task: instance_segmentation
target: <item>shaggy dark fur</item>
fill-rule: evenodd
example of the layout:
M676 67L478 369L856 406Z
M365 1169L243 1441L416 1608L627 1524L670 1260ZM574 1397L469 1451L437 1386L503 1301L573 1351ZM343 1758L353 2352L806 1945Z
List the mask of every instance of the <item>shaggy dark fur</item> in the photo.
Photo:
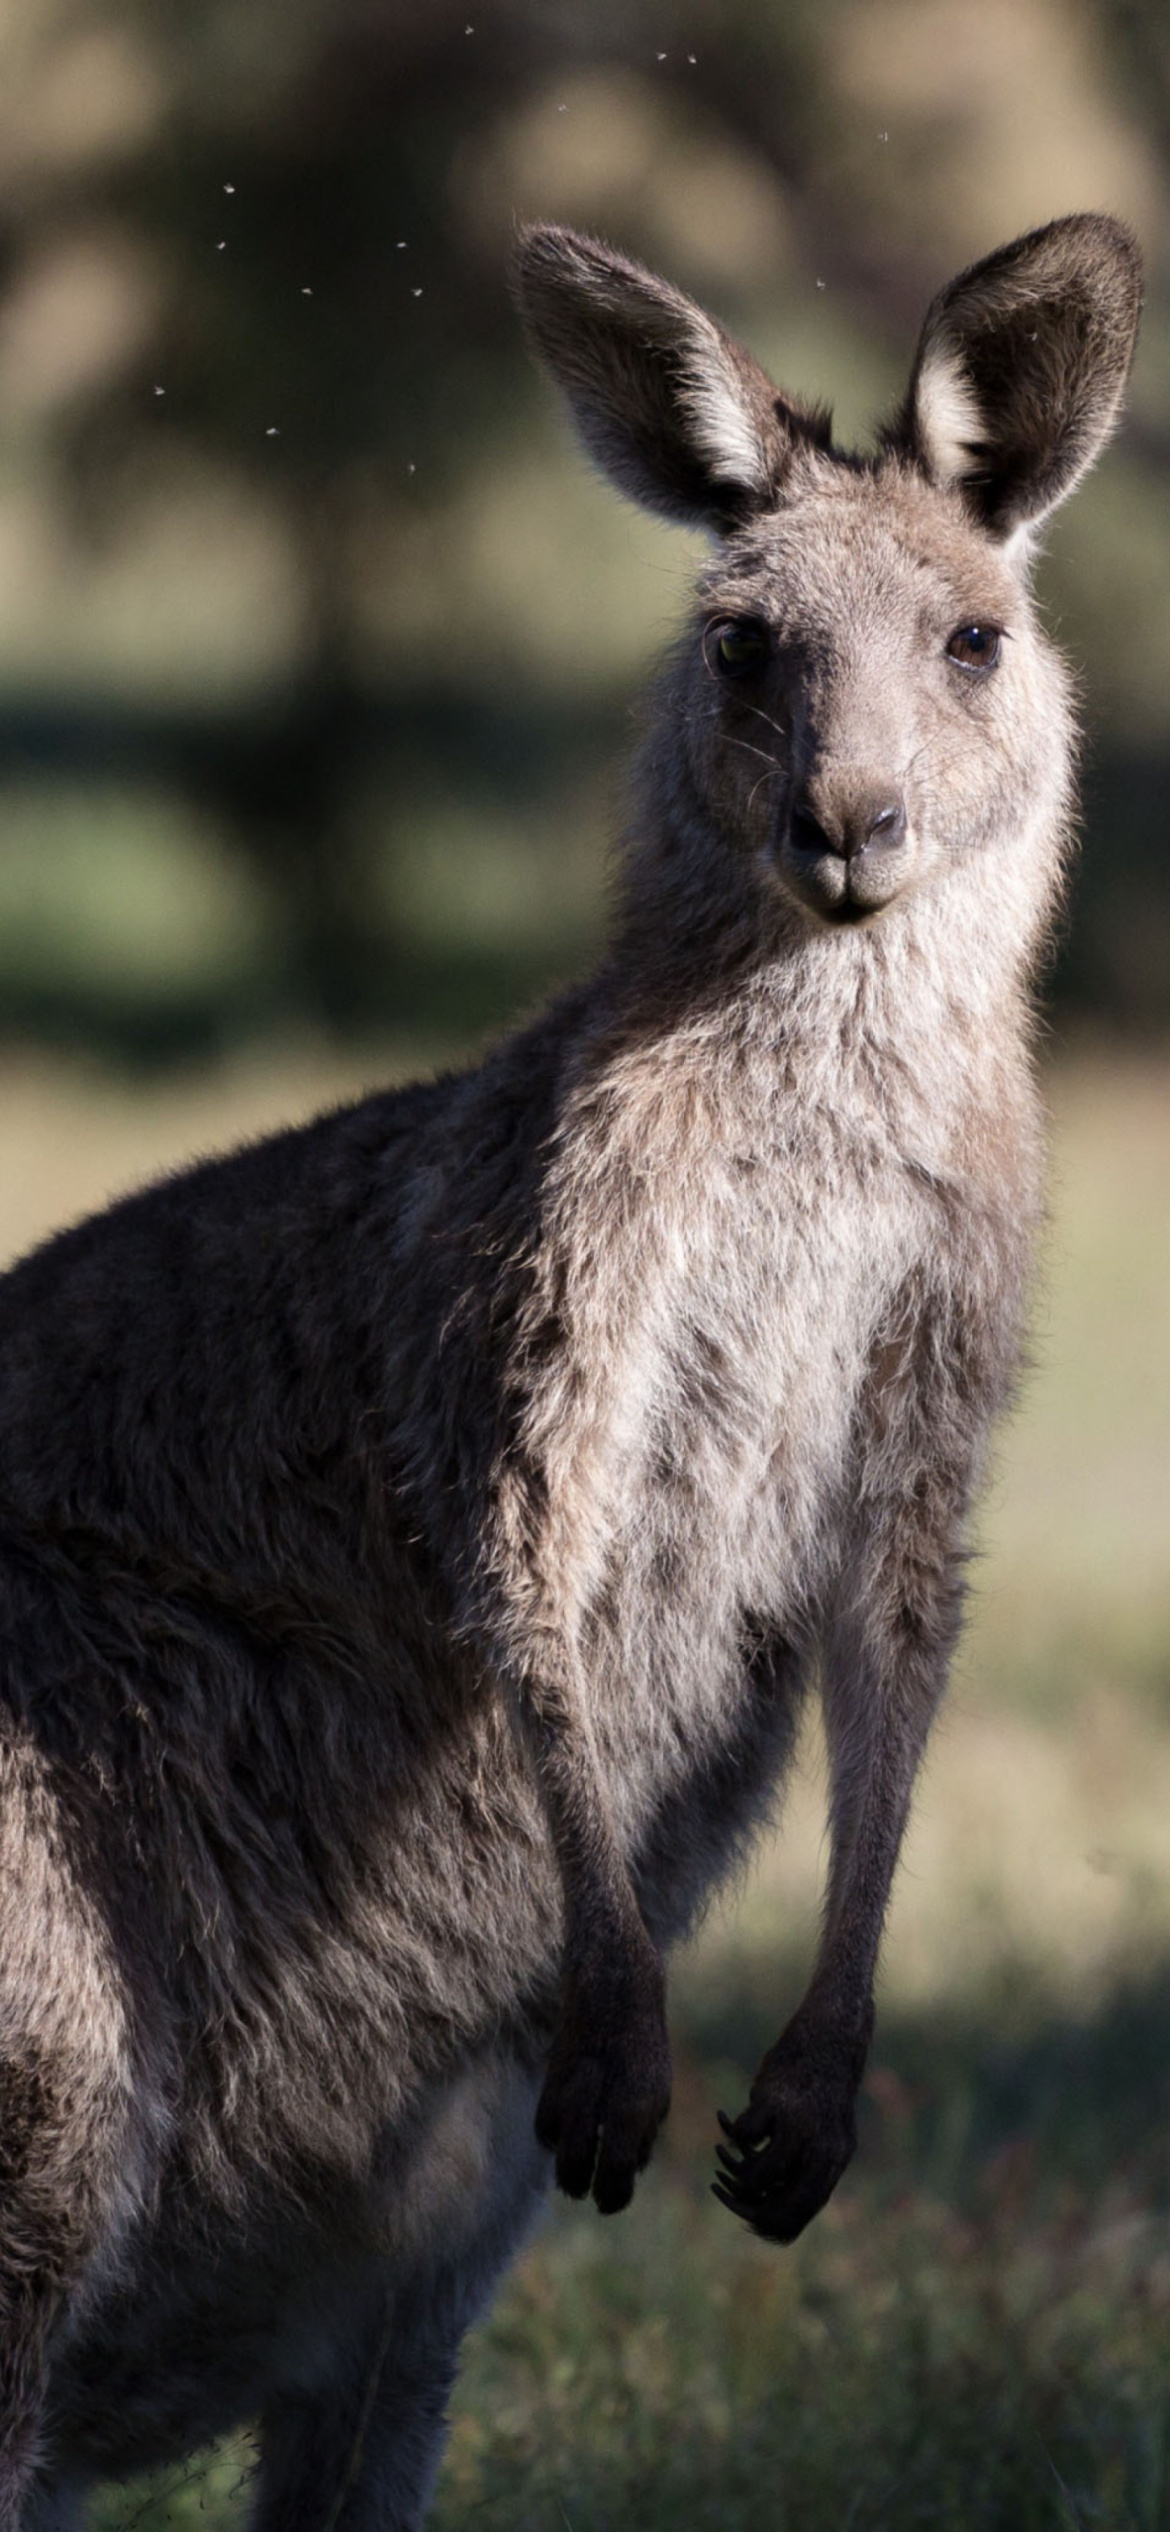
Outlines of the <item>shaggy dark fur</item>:
M883 1915L915 1772L957 1627L968 1511L992 1420L1011 1390L1041 1179L1041 1126L1027 1052L1027 978L1059 884L1071 741L1064 677L1029 608L1022 530L1090 461L1118 403L1136 315L1135 250L1113 221L1063 221L964 276L932 311L903 422L875 461L848 460L699 309L605 248L546 229L521 245L518 289L531 328L601 461L640 496L722 532L650 714L612 943L600 971L466 1075L380 1097L162 1183L54 1240L0 1282L0 2531L75 2523L87 2481L181 2452L246 2415L260 2418L264 2460L255 2521L269 2532L408 2532L425 2510L459 2338L556 2176L606 2210L624 2206L668 2104L663 1956L754 1833L781 1782L806 1681L820 1672L832 1772L832 1857L822 1942L807 1997L766 2061L724 2150L723 2200L764 2236L789 2241L824 2202L850 2155Z

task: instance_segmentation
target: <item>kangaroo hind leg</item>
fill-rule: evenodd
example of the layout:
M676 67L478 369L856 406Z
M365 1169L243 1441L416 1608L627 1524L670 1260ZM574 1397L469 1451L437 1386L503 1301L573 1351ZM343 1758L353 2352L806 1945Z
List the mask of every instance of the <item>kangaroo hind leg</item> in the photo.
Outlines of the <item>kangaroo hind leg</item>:
M252 2532L413 2532L422 2523L444 2441L446 2405L456 2369L459 2330L435 2333L425 2325L430 2316L415 2313L408 2328L396 2330L385 2303L368 2314L365 2328L355 2328L346 2348L337 2348L334 2379L321 2394L274 2400L263 2420L264 2459Z
M0 2058L0 2532L15 2532L25 2521L25 2502L38 2469L50 2461L43 2432L52 2356L108 2230L113 2139L108 2122L74 2083L76 2068L43 2060L26 2039L18 2053L10 2043Z
M0 2532L13 2532L37 2515L32 2483L54 2467L45 2426L52 2358L127 2211L131 2189L126 2021L119 1984L97 1911L79 1884L45 1769L29 1745L0 1741Z
M262 2421L263 2465L250 2532L417 2532L425 2518L445 2439L446 2410L462 2339L536 2216L547 2187L547 2160L536 2143L532 2121L539 2075L503 2051L467 2068L438 2091L412 2150L398 2167L383 2208L384 2244L322 2353L313 2390L292 2386L271 2402Z

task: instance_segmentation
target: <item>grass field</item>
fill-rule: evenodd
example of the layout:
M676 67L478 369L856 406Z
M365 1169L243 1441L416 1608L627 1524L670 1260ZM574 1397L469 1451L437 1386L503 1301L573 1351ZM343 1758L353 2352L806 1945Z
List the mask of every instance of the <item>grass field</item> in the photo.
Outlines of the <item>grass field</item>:
M810 1739L781 1838L674 1974L678 2092L663 2147L630 2215L610 2223L559 2205L468 2350L436 2513L440 2532L689 2532L845 2532L1093 2526L1112 2532L1170 2532L1170 1279L1170 1064L1100 1052L1071 1060L1052 1080L1058 1153L1048 1269L1025 1404L1002 1448L960 1670L924 1776L891 1922L859 2159L828 2210L792 2252L755 2244L709 2196L715 2105L738 2106L756 2058L798 1992L815 1921L823 1833L818 1751ZM301 1111L350 1085L307 1053L184 1089L138 1092L79 1074L9 1065L0 1095L0 1241L8 1251L150 1169ZM162 2487L106 2493L95 2512L104 2532L233 2527L242 2520L249 2455L244 2444Z

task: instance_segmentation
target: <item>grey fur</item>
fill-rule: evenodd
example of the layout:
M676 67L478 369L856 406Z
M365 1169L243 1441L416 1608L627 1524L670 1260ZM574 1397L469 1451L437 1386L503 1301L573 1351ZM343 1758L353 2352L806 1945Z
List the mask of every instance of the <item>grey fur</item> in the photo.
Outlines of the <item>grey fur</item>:
M472 1073L377 1098L156 1187L52 1242L0 1282L0 2532L72 2521L87 2479L182 2454L240 2418L259 2417L259 2532L406 2532L422 2520L463 2329L535 2216L551 2159L564 2186L615 2210L628 2199L668 2101L666 1950L745 1849L781 1784L807 1682L820 1671L832 1770L832 1858L824 1930L806 1999L764 2064L724 2152L724 2201L766 2237L789 2241L825 2201L850 2150L889 1883L919 1759L956 1633L969 1511L991 1427L1012 1386L1041 1194L1043 1127L1029 1057L1028 981L1060 887L1069 800L1070 711L1063 675L1024 586L1024 528L1090 460L1115 410L1136 318L1133 242L1115 222L1065 221L991 260L934 310L907 406L876 460L832 450L825 420L777 397L750 358L688 301L594 243L541 229L522 242L517 287L533 332L591 444L621 483L722 537L656 692L640 757L621 896L605 963ZM1005 364L988 331L1041 280L1044 394L1023 395L1019 328ZM980 468L954 461L977 402Z

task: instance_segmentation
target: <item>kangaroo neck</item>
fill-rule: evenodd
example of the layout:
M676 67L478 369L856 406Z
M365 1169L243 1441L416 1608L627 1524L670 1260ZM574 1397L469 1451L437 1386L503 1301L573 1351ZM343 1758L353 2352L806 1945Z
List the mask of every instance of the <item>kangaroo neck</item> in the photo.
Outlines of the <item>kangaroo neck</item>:
M636 955L625 954L620 934L606 979L604 1023L590 1028L589 1068L600 1065L615 1081L688 1082L691 1102L715 1141L786 1127L796 1134L814 1117L862 1120L941 1158L965 1132L973 1112L1030 1099L1029 1006L1012 943L985 945L978 960L963 954L964 927L942 888L862 929L840 932L806 926L762 945L742 922L733 949L723 928L720 959L704 959L702 940L672 938L664 922L650 972L643 948L648 917L641 912Z

